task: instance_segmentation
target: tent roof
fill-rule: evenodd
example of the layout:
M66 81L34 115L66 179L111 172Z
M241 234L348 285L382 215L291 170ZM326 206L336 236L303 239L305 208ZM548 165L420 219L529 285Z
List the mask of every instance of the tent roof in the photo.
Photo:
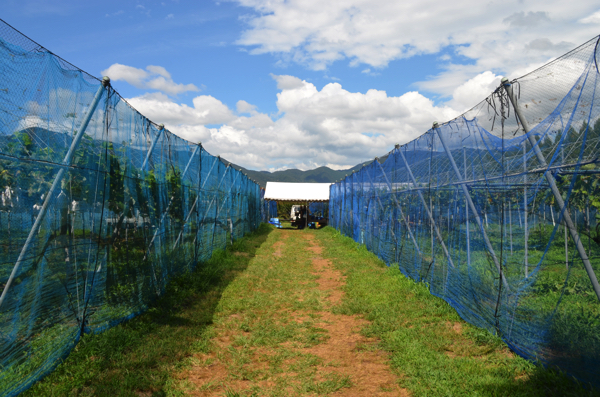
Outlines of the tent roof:
M274 182L267 182L264 198L265 200L286 201L307 201L312 202L329 201L329 191L331 183L296 183Z

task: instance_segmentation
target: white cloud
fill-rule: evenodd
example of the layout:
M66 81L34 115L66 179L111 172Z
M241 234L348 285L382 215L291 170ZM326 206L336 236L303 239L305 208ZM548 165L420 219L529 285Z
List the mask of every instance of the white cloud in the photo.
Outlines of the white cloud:
M100 74L109 76L112 80L116 81L120 80L125 81L130 84L138 88L145 88L145 81L150 75L147 71L129 66L116 63L104 70Z
M155 121L169 125L199 125L222 124L234 120L234 115L224 104L214 97L205 95L194 98L193 103L193 107L183 104L178 104L174 102L167 96L161 93L153 93L144 95L128 100L132 105L143 114Z
M198 87L193 84L178 84L173 81L169 72L164 67L152 65L147 66L146 70L116 63L102 71L101 74L108 76L115 81L124 81L138 88L147 88L154 89L172 95L176 95L190 91L200 91Z
M362 69L361 73L366 74L370 76L377 76L381 74L377 72L372 72L370 68L368 68L363 70Z
M273 117L258 112L255 106L241 100L236 103L237 115L219 100L207 95L195 97L192 106L177 103L162 93L148 94L128 100L134 107L155 122L163 123L173 132L191 141L201 141L207 150L245 167L256 169L274 169L293 168L308 169L326 165L333 168L342 169L385 153L396 143L404 143L416 137L429 128L433 120L448 120L459 113L448 106L435 106L431 100L416 92L410 92L398 97L388 96L385 91L371 90L365 93L349 92L338 83L330 83L319 89L313 84L290 75L271 75L279 88L277 96L278 114Z
M174 19L174 14L168 14L165 19Z
M441 2L437 0L410 1L366 0L353 0L324 2L319 0L236 0L254 12L245 18L248 26L236 43L248 48L252 54L270 53L280 57L283 64L295 62L316 70L324 70L335 61L346 60L353 66L365 65L365 70L386 67L391 61L423 54L435 54L446 47L460 57L443 57L442 73L416 85L420 89L426 89L450 98L455 89L474 76L487 71L515 76L515 70L531 70L533 66L546 62L598 34L595 24L600 22L600 14L594 1L588 0L569 2L554 0L533 0L514 2L508 8L505 2L497 1L459 0L451 2ZM451 60L468 58L469 62Z
M119 11L109 14L108 13L104 16L108 17L112 17L117 16L124 14L124 11L123 10L119 10Z
M271 74L271 77L276 80L278 89L283 90L299 88L304 86L302 80L294 76L284 75L277 75Z
M599 10L594 13L586 17L579 20L580 23L589 24L599 24L600 22L600 10Z
M237 112L240 113L248 113L252 114L256 112L256 106L249 103L243 100L239 100L236 105Z
M170 74L164 67L152 65L150 65L146 67L147 68L145 69L154 74L157 74L164 77L168 79L172 79Z
M530 42L525 45L525 51L537 51L544 52L551 51L560 54L566 52L570 49L574 48L575 44L563 41L559 43L552 43L549 39L545 38L539 38Z
M486 71L470 79L455 89L452 96L452 99L449 104L454 108L461 111L465 111L471 108L486 97L499 86L501 78L490 71Z
M508 23L511 27L526 28L531 28L542 23L549 23L550 19L547 12L538 11L536 12L529 11L528 13L522 12L517 12L504 19L503 22Z

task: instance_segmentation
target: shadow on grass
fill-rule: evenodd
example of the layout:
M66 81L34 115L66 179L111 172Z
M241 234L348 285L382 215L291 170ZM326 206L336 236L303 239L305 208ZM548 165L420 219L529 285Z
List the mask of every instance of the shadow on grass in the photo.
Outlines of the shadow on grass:
M494 382L481 382L479 390L472 390L479 395L506 396L532 396L565 397L596 397L600 396L600 391L592 385L586 385L578 381L574 378L557 369L551 368L546 368L540 365L536 365L531 369L526 377L519 377L500 380L504 374L500 373Z
M84 336L69 356L56 370L22 395L29 396L165 396L171 372L185 364L185 359L200 351L207 351L210 337L207 331L223 291L245 269L274 228L262 223L257 231L235 242L225 251L216 251L210 260L199 265L194 272L180 276L169 283L166 293L145 313L129 321L112 328L101 334Z

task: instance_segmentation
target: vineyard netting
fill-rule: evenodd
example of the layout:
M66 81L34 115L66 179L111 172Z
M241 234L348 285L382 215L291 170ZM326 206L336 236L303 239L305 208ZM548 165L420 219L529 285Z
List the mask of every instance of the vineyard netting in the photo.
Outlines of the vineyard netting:
M151 302L163 293L170 278L190 271L211 257L213 251L255 229L261 221L262 193L258 185L218 157L212 156L200 145L185 141L150 121L134 109L112 89L108 80L99 80L78 69L22 35L0 20L0 270L0 396L16 395L53 369L72 349L84 333L98 333L146 310Z
M412 279L428 283L431 293L446 300L466 321L497 334L519 355L560 369L587 383L600 384L600 288L596 277L600 274L600 106L597 37L565 55L514 81L505 80L490 96L470 110L449 122L437 124L423 135L375 160L331 187L329 214L330 224L366 247L391 266L395 266Z

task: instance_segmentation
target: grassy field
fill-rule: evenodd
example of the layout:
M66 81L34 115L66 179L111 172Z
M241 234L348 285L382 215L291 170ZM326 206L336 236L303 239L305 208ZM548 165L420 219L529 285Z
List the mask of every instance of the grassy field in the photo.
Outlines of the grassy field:
M500 396L571 396L600 395L597 391L584 388L558 372L537 366L513 354L500 339L483 330L462 321L453 309L444 301L431 295L426 285L406 278L396 269L388 268L365 249L349 238L342 237L335 231L329 228L318 234L327 248L326 254L336 259L335 263L347 276L347 298L339 308L339 312L361 314L372 323L362 331L367 335L381 338L380 347L392 353L392 367L401 374L401 385L409 389L412 395L450 396L458 394Z
M30 396L168 396L193 395L250 396L306 395L517 396L599 396L598 391L585 388L563 374L537 366L511 353L499 339L462 321L446 302L430 294L427 285L413 282L394 269L387 267L364 248L330 228L315 230L277 230L264 224L257 232L236 242L225 252L217 252L211 260L195 271L172 282L163 298L147 313L98 335L85 336L69 357L55 371L23 395Z

